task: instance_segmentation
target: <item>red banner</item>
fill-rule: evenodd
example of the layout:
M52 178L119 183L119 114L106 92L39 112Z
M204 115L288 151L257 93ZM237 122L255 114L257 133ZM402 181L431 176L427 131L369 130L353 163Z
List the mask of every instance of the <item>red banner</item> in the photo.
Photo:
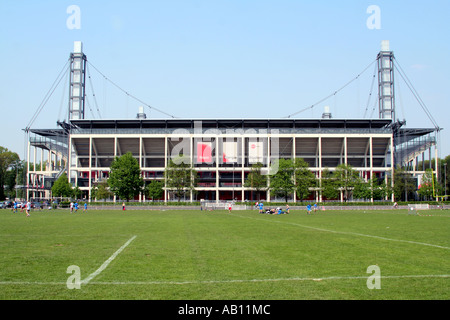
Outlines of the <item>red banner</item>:
M197 145L197 163L211 163L212 161L212 153L211 142L198 142Z

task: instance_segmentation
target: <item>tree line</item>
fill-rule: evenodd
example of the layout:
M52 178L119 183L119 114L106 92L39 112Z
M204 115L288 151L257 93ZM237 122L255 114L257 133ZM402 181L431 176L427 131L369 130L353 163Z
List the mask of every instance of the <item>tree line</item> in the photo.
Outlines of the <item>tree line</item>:
M391 193L391 189L388 184L374 177L367 181L360 177L359 172L354 169L348 164L340 164L333 170L326 168L322 171L320 180L309 168L307 162L300 158L294 159L279 159L277 164L278 170L272 175L263 175L261 172L262 165L258 164L253 166L245 185L245 186L259 190L265 191L269 191L271 196L282 198L287 202L295 194L297 199L301 201L307 199L315 192L320 192L323 198L330 199L377 199L381 200L387 198Z
M260 163L254 164L244 182L244 186L253 190L258 196L261 191L269 191L272 197L283 198L286 202L295 194L298 200L308 199L315 192L320 192L323 198L330 199L372 199L376 200L389 199L393 193L396 201L407 201L416 200L417 196L422 200L434 200L437 195L444 195L450 191L450 155L443 159L439 159L438 164L441 169L440 179L436 180L432 170L434 170L434 160L431 165L432 169L427 169L418 187L415 180L405 168L394 168L394 187L391 186L391 177L380 180L373 176L367 181L360 176L358 171L347 164L341 164L332 170L325 168L321 173L321 180L309 168L307 162L300 158L294 159L279 159L276 172L262 172L267 169ZM183 155L174 159L170 159L164 173L164 180L153 180L145 186L138 161L131 154L127 153L113 160L108 179L101 182L91 188L91 199L107 199L115 195L124 200L130 200L142 193L149 199L160 199L164 193L164 188L169 191L179 200L183 198L189 198L190 194L195 194L198 181L197 172ZM19 184L26 184L26 170L27 164L32 169L34 164L28 164L20 159L18 154L0 146L0 199L19 197L25 197L14 187ZM81 198L81 191L77 186L73 187L66 174L62 174L52 187L52 196L57 197L66 197Z
M394 169L394 188L391 183L391 177L379 179L374 176L367 180L361 177L358 171L347 164L341 164L332 170L326 168L322 171L320 180L310 169L306 161L300 158L295 159L278 159L276 172L263 172L265 169L261 163L254 164L243 185L252 190L259 196L261 191L269 191L272 197L283 198L286 202L295 194L297 199L301 201L309 198L315 192L320 192L324 199L390 200L392 193L397 201L414 200L414 193L417 189L416 182L405 169L399 168ZM138 162L130 152L117 158L112 162L109 178L102 181L91 189L91 199L107 199L115 195L124 200L130 200L142 193L149 199L160 199L164 193L164 189L169 190L178 201L184 198L190 198L191 193L195 194L198 181L198 174L189 162L189 159L182 156L169 160L168 165L164 172L164 180L153 180L145 186ZM443 194L443 186L433 178L432 171L428 169L423 176L421 186L418 191L418 195L424 200L432 200L437 193ZM52 194L59 194L55 186ZM61 177L62 181L67 181L67 177ZM70 196L70 190L65 194Z

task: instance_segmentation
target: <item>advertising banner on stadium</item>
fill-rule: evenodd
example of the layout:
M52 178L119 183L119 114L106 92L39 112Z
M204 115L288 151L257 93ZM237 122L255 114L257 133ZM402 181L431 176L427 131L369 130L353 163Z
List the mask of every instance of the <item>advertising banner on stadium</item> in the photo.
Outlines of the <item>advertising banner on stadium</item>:
M249 144L249 163L257 163L259 162L264 163L263 146L263 142L261 141L251 141L250 139Z
M237 163L238 157L238 146L237 142L233 141L224 141L223 144L223 163Z
M212 143L210 142L197 142L197 148L196 152L197 156L197 163L212 163Z

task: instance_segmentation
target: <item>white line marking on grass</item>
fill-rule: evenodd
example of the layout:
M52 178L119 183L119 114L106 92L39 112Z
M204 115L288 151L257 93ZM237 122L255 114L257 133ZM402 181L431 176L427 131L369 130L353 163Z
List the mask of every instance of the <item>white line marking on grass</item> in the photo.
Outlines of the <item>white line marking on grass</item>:
M313 281L317 282L321 281L338 280L348 280L367 279L367 276L331 276L329 277L301 277L285 278L263 279L241 279L219 280L214 280L170 281L119 281L101 282L97 281L90 282L90 285L185 285L208 284L246 283L269 282L298 281ZM441 275L406 275L380 276L381 279L398 279L415 278L419 279L424 278L450 278L449 274L445 274ZM21 281L0 281L0 285L66 285L66 282L43 282Z
M320 231L341 234L352 235L372 238L389 241L403 242L406 243L415 244L433 247L450 250L450 247L448 247L432 244L426 243L407 240L389 238L378 236L351 232L331 230L322 228L308 226L300 224L289 222L273 220L265 220L252 217L244 216L233 214L225 213L228 215L241 218L245 218L255 220L266 222L271 222L284 224L297 226L301 227L315 230Z
M0 285L66 285L66 282L50 282L34 281L36 282L30 281L0 281Z
M239 283L273 282L292 281L315 281L338 280L342 280L367 279L367 276L332 276L328 277L313 277L315 278L307 277L279 278L271 279L242 279L220 280L210 280L188 281L141 281L129 282L125 281L99 282L93 282L90 284L103 285L180 285L203 284L216 284ZM450 275L401 275L399 276L380 276L381 279L391 279L414 278L449 278Z
M91 274L85 279L81 281L81 284L87 284L94 278L102 272L117 256L119 254L137 237L135 236L131 238L122 246L108 259L94 272Z

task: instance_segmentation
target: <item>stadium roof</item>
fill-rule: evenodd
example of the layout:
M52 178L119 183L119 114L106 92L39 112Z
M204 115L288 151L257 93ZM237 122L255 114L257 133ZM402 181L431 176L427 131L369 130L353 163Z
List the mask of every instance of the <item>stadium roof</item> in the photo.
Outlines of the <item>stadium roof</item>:
M307 128L316 129L325 128L380 129L390 127L392 121L388 119L285 119L235 119L231 118L215 119L208 119L197 119L112 119L90 120L86 119L80 120L71 120L71 125L82 129L121 128L194 128L200 121L203 128L256 128L260 129L281 128Z

